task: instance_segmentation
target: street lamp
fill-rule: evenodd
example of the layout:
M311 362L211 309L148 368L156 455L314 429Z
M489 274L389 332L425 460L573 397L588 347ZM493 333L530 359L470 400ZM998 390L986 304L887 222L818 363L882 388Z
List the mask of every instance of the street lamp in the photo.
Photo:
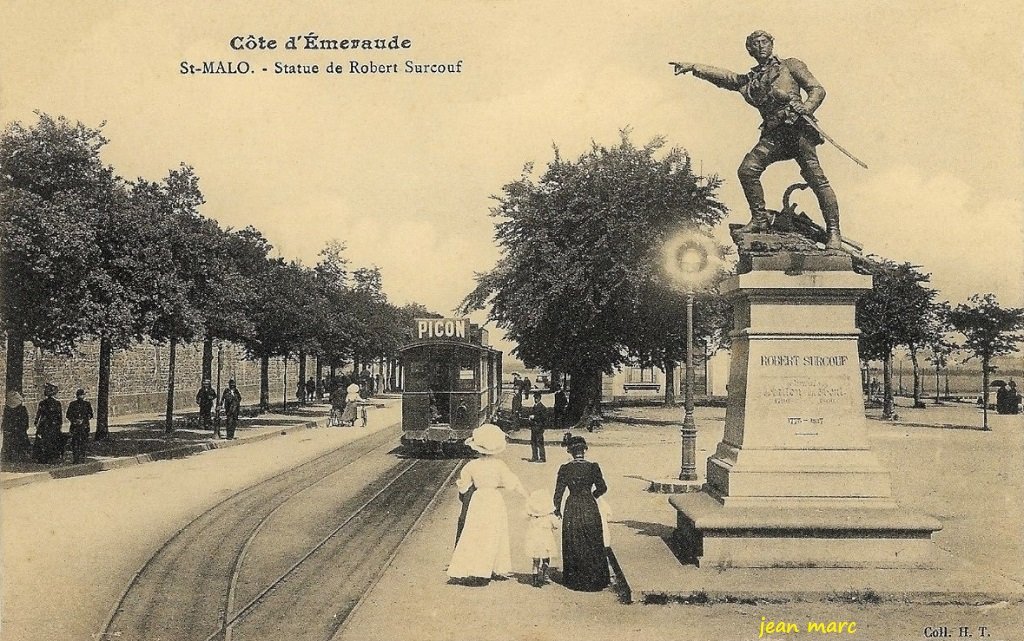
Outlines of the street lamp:
M693 316L695 292L711 284L720 272L721 255L713 239L696 231L685 231L672 238L664 248L665 269L671 278L682 287L686 295L686 354L684 400L684 418L681 428L681 463L679 481L697 481L695 460L696 456L696 429L694 417Z

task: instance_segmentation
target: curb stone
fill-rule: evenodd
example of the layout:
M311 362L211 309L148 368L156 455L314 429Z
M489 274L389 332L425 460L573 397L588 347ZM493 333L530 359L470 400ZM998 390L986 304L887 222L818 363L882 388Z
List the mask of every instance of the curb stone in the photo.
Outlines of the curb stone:
M91 462L57 468L47 471L38 472L0 482L0 488L9 489L47 480L67 478L129 467L155 461L183 458L206 451L257 442L303 430L326 425L328 416L276 430L270 431L250 437L231 440L209 441L165 449L138 455Z

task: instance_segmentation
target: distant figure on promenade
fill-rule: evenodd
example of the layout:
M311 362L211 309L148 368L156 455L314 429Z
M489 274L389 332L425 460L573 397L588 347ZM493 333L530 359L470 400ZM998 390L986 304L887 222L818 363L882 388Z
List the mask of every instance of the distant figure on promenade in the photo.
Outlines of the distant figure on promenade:
M205 379L201 382L201 386L196 394L196 402L199 408L200 425L202 429L211 429L212 425L212 413L213 407L217 399L217 391L212 389L211 380Z
M1022 395L1017 389L1017 385L1014 380L1010 380L1008 386L1008 401L1009 413L1016 415L1020 413L1022 401Z
M525 541L525 549L528 556L532 557L534 574L533 583L534 587L541 587L548 582L548 574L551 557L556 555L558 551L553 533L561 526L559 520L555 515L548 491L542 490L536 490L530 494L527 506L527 512L529 519Z
M565 423L565 416L568 403L567 396L562 386L556 384L556 390L554 396L553 406L552 425L557 428L563 427Z
M998 414L1010 414L1009 403L1009 392L1006 383L1002 381L998 381L998 388L996 394L996 410Z
M61 403L55 399L58 389L56 385L48 383L44 387L44 399L39 403L34 421L36 432L36 437L33 454L36 461L40 463L52 463L59 462L64 449L64 437L62 433L63 416Z
M225 414L226 436L226 440L233 440L238 421L242 397L234 379L230 379L227 386L222 395L222 404Z
M523 399L525 400L529 398L531 392L532 386L531 381L529 377L524 377L522 383Z
M512 384L513 388L512 397L512 429L515 430L519 429L522 412L522 381L518 372L513 374L513 380Z
M70 437L73 456L73 463L77 464L82 462L87 454L87 447L91 421L93 417L93 409L90 403L85 400L85 390L80 388L76 392L76 400L70 402L67 409L66 416L70 423Z
M472 437L464 442L482 456L468 462L462 469L456 482L459 494L466 494L473 488L463 527L446 573L454 582L472 585L486 585L491 578L507 579L512 571L507 508L500 488L510 488L526 498L527 493L520 480L509 468L505 462L494 456L506 449L506 436L497 425L485 424L473 430Z
M3 444L0 459L4 462L24 462L31 458L32 445L28 436L29 420L28 412L20 392L13 390L7 393L2 422Z
M542 401L541 392L534 393L534 405L531 411L531 420L530 424L531 438L531 457L530 462L546 462L546 455L544 443L544 431L548 425L549 417L548 409Z
M356 379L356 381L359 385L361 394L366 397L373 395L372 384L373 378L368 368L364 366L362 370L356 378L355 372L353 375Z
M309 377L305 384L306 398L306 402L319 402L320 398L317 395L317 387L316 382L313 377Z
M336 427L342 424L341 418L346 404L345 398L347 392L338 385L330 392L329 399L331 407L329 426Z
M316 401L319 402L323 399L325 392L325 387L323 379L318 379L315 384Z
M597 499L608 491L599 464L585 460L586 440L580 436L572 436L567 444L572 460L559 467L553 501L556 515L563 517L562 530L563 584L570 589L582 591L601 591L610 585L610 578L602 519ZM562 499L567 489L569 494L562 509Z

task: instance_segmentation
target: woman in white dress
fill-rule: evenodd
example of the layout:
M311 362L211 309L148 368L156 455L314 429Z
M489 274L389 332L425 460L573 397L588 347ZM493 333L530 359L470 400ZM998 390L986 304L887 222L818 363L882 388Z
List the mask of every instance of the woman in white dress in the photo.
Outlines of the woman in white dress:
M360 395L360 388L358 384L352 383L346 389L345 405L340 420L341 425L349 424L353 426L358 417L358 413L359 405L363 400Z
M486 424L474 430L471 438L466 440L466 444L482 455L464 465L457 482L459 493L465 493L474 488L466 515L465 524L458 539L447 573L450 578L463 583L485 583L494 576L506 578L512 571L509 537L508 513L500 488L509 488L526 497L527 493L519 479L508 467L505 462L495 457L506 448L505 435L498 426Z

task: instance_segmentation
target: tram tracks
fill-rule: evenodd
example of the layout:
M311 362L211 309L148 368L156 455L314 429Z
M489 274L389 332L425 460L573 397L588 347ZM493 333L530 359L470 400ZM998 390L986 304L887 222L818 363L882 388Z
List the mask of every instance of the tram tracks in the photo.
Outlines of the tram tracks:
M272 629L294 619L301 630L310 630L312 613L335 609L320 628L327 639L344 620L347 600L355 604L387 564L410 528L459 467L460 461L400 460L385 451L396 442L396 430L387 429L356 441L231 495L193 520L163 544L130 581L98 638L153 640L268 638L319 638L314 636L272 634Z

